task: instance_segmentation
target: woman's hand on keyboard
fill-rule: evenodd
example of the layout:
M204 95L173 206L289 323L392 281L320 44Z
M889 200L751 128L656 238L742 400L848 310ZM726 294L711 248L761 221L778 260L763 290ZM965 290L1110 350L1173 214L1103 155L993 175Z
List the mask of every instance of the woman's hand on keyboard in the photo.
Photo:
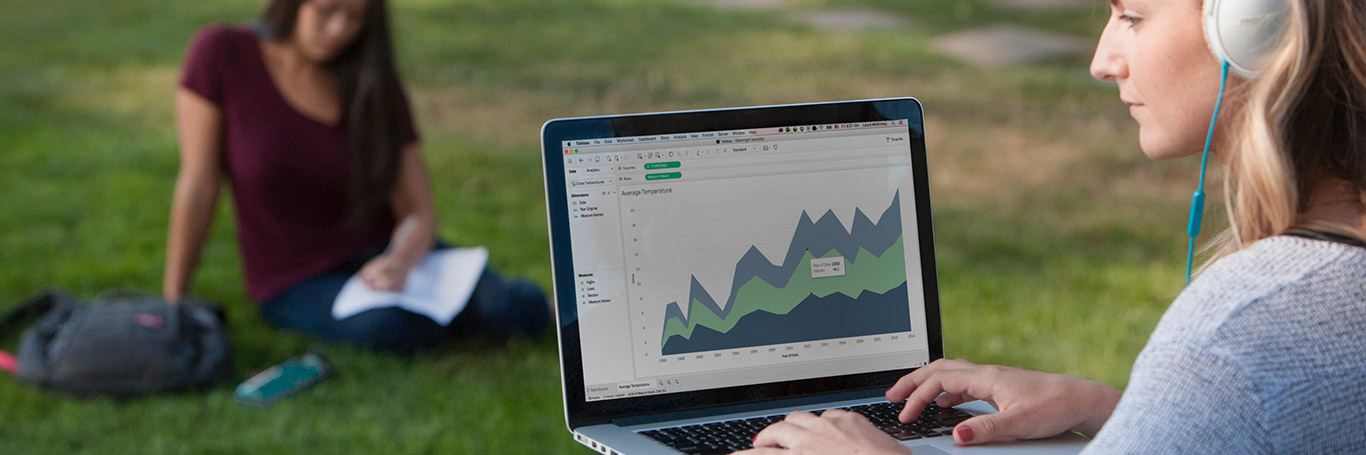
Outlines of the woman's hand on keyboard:
M737 453L748 455L779 454L825 454L846 453L869 454L907 454L911 451L870 423L868 419L857 413L834 409L825 411L819 416L805 412L793 412L782 421L772 424L757 434L754 443L755 448Z
M992 365L978 365L962 360L940 359L905 376L886 392L886 397L893 402L906 401L899 418L903 422L913 421L932 400L940 407L948 407L972 400L983 400L992 404L1000 412L973 417L957 425L953 433L958 444L977 444L1049 437L1074 430L1093 436L1108 418L1121 395L1121 391L1097 382L1074 377Z

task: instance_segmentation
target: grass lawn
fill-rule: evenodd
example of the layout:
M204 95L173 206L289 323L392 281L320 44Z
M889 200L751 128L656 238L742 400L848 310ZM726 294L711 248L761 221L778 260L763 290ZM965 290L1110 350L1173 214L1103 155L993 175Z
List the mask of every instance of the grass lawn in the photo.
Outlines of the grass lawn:
M1086 55L1033 66L984 70L938 55L929 46L934 36L970 27L1008 21L1091 38L1105 22L1104 6L1040 13L1009 11L976 0L838 0L793 2L788 11L859 6L904 15L909 25L896 30L834 31L811 28L767 11L720 11L694 3L652 0L395 0L392 5L402 68L417 112L445 239L490 245L495 266L548 286L550 278L537 135L541 121L558 116L911 95L926 105L946 349L949 356L1082 375L1123 387L1132 361L1167 304L1181 288L1186 200L1195 178L1195 162L1151 163L1138 151L1136 129L1111 86L1089 80ZM263 0L172 2L141 0L0 2L0 178L0 309L49 286L86 295L115 287L159 292L169 203L177 165L172 106L179 66L190 37L203 24L251 21ZM492 351L468 342L412 358L381 355L328 345L337 377L269 409L234 405L229 384L209 392L131 401L75 400L36 391L0 376L0 453L91 452L580 452L563 427L554 339L549 336ZM194 292L228 306L239 379L314 344L313 340L267 328L244 295L230 209L224 200L196 277Z

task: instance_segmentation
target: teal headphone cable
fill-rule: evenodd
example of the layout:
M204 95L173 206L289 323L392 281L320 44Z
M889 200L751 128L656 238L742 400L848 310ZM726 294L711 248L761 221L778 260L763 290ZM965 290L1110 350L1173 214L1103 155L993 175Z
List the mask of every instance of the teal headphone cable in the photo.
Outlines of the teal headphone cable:
M1186 277L1186 284L1189 285L1191 280L1195 243L1200 231L1205 199L1204 187L1209 154L1218 116L1223 103L1230 65L1226 59L1221 66L1221 77L1218 95L1211 118L1202 154L1198 186L1192 198L1192 203L1187 232L1189 240L1187 252Z

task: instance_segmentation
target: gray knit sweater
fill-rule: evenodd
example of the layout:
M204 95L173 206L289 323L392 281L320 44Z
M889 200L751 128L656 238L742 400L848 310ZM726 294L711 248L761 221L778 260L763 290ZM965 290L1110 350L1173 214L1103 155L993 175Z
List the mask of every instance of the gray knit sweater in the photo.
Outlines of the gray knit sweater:
M1112 416L1084 453L1366 453L1366 249L1332 242L1281 236L1260 240L1248 248L1215 262L1176 299L1160 322L1133 366L1129 385Z

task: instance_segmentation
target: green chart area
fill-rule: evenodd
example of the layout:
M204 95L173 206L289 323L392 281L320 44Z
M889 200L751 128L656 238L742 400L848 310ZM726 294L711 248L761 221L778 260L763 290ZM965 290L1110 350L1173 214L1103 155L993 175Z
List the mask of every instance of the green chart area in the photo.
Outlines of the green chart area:
M775 265L753 246L737 264L732 292L722 308L693 277L686 316L674 303L667 308L661 342L663 355L857 336L910 330L909 309L906 287L906 260L900 226L899 196L894 196L893 203L875 225L860 210L856 212L852 230L846 230L831 211L814 222L803 212L784 262ZM812 275L812 259L843 257L843 273L835 276Z

